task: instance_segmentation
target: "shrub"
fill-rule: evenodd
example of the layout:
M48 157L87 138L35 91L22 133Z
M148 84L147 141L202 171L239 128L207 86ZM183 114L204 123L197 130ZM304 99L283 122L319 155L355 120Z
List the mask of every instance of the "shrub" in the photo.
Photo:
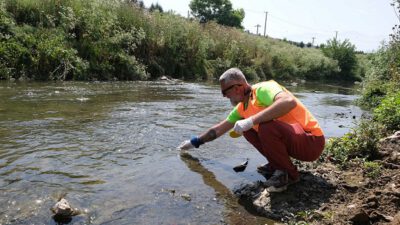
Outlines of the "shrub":
M81 76L86 71L87 65L77 54L77 51L69 46L65 39L65 35L63 31L56 29L46 30L48 29L34 29L27 25L26 26L16 28L14 36L2 42L2 47L0 48L0 52L4 61L8 62L6 66L9 70L8 76L12 77L17 79L21 77L30 79L41 80L64 80L68 77L72 78Z
M378 123L365 120L362 120L360 124L354 129L350 132L346 134L342 137L334 138L329 139L329 141L325 149L324 155L331 157L342 166L345 167L347 162L351 159L358 158L365 158L368 160L374 160L377 156L377 144L379 140L383 137L386 132L385 127Z
M373 178L378 178L381 173L382 166L377 162L375 162L367 161L363 163L363 165L365 172L366 176Z
M297 77L305 79L327 79L333 73L339 72L339 67L336 60L331 60L323 55L322 52L308 49L304 49L303 51L296 51L291 54L295 56L295 62L297 65L298 70L297 71ZM308 54L304 54L305 51Z
M297 68L296 65L291 57L288 57L288 55L282 54L278 53L280 54L274 55L272 57L272 61L273 73L272 75L274 79L280 78L281 79L288 79L292 77L297 72Z
M369 108L374 108L378 106L382 100L386 95L388 91L388 86L387 82L386 84L381 81L369 81L368 83L364 83L363 86L361 98L357 100L357 103L361 106L363 106Z
M390 88L390 82L391 78L390 67L391 58L389 48L386 46L382 46L376 53L370 54L367 58L366 67L365 78L362 83L362 92L361 97L358 101L359 104L365 106L369 108L373 108L379 105L379 104L388 92Z
M378 107L374 109L374 119L379 122L386 126L389 130L400 130L400 92L396 92L398 93L393 93L386 96L379 105Z

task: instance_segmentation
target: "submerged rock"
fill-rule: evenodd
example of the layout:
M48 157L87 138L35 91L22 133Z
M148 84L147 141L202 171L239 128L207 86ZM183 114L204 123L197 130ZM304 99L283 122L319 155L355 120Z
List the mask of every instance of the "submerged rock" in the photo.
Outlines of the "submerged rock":
M191 196L188 194L181 194L181 196L184 200L189 201L191 201Z
M76 209L72 208L68 201L64 198L61 198L51 209L51 210L54 214L54 216L53 217L56 222L68 222L72 220L72 216L78 215L79 214L79 210L75 208Z

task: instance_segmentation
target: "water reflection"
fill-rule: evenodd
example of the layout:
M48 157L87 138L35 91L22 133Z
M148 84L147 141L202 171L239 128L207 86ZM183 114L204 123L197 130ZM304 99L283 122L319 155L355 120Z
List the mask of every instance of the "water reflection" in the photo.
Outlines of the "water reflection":
M182 159L191 171L195 172L201 175L204 183L214 189L216 194L216 198L224 203L226 210L225 217L225 221L229 224L274 224L274 222L265 218L251 215L239 204L238 199L226 186L217 180L215 175L204 167L200 162L201 161L187 152L182 152L180 155Z

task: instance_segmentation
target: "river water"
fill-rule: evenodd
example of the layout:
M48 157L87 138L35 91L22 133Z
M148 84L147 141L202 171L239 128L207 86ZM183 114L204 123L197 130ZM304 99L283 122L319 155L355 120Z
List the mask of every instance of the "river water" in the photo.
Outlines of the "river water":
M227 135L182 155L176 148L180 142L202 132L210 126L226 117L231 107L228 99L222 97L217 85L200 83L136 82L86 83L82 82L47 83L25 83L1 82L0 90L0 224L55 224L50 209L60 197L65 196L72 206L79 208L82 214L72 218L71 224L273 224L270 220L255 215L239 204L232 192L238 185L265 179L256 173L256 166L266 161L243 138L233 139ZM297 86L286 86L306 104L319 121L327 137L336 137L347 133L364 112L352 103L357 97L355 89L341 86L305 83ZM235 173L231 168L249 158L249 165L245 172Z

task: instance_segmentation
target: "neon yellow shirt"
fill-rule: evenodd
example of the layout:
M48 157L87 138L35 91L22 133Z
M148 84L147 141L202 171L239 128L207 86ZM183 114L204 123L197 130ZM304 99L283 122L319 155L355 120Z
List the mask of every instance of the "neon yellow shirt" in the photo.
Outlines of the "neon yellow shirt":
M263 83L259 83L252 86L252 89L256 88L256 96L258 103L259 101L260 106L268 107L269 106L273 103L275 97L279 92L283 91L283 89L278 83L274 82L261 82ZM239 120L243 119L240 115L237 109L238 105L234 107L234 108L230 113L227 118L227 122L234 123Z

